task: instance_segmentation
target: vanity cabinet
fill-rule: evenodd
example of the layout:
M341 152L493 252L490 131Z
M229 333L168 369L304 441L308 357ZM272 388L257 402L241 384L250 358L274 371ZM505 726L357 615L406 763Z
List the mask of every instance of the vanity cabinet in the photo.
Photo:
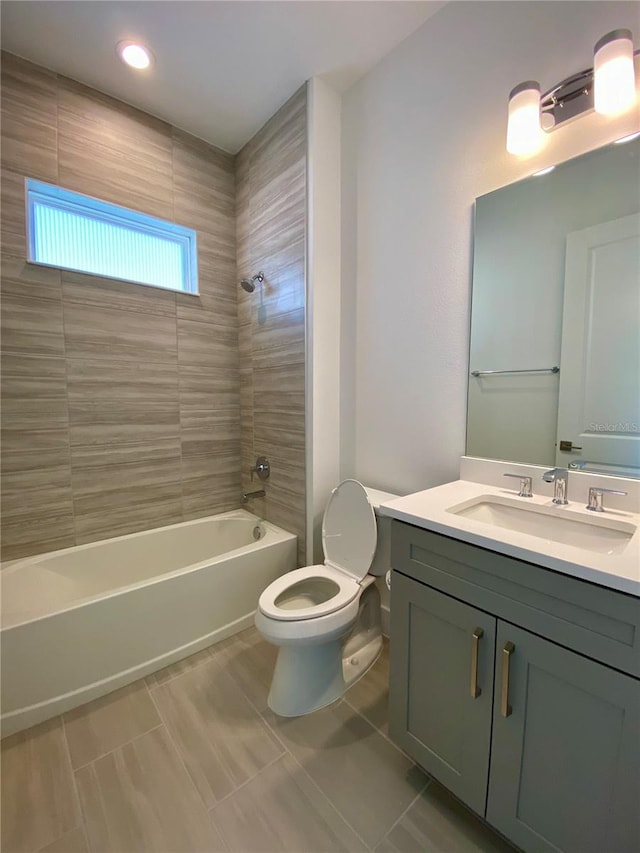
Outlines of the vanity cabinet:
M579 853L636 853L640 848L640 613L640 600L409 525L393 521L392 564L390 736L426 770L524 851Z

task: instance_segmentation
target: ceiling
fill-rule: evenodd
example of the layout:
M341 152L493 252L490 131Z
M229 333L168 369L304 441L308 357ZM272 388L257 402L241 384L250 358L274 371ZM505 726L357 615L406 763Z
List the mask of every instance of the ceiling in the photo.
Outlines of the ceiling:
M132 104L230 152L237 152L306 79L320 74L339 91L345 91L400 42L443 6L445 2L405 2L401 0L323 0L306 2L259 0L82 0L2 0L2 48ZM150 70L140 73L123 65L114 51L117 41L136 38L151 48L156 61Z

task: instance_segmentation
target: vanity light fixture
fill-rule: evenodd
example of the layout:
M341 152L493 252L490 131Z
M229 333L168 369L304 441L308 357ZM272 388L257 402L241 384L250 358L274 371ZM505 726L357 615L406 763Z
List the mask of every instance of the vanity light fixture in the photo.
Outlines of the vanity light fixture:
M120 58L124 63L137 70L145 70L151 65L152 59L151 51L143 45L137 42L129 41L120 41L117 46L117 52Z
M594 50L594 67L586 69L565 79L541 96L538 82L529 81L514 88L510 93L507 132L507 150L512 154L525 156L535 153L543 146L546 134L565 122L593 109L602 115L616 115L629 109L636 101L635 85L634 58L640 51L634 51L631 31L627 29L617 29L602 37L596 44Z

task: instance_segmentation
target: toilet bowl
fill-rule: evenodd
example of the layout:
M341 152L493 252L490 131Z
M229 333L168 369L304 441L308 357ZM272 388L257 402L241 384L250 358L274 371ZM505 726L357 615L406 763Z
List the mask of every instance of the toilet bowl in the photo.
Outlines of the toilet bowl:
M375 584L375 575L383 575L389 570L389 519L381 517L376 521L377 507L398 496L366 488L359 481L348 479L333 490L324 513L322 535L325 563L294 570L275 580L261 593L255 617L256 628L266 640L279 647L277 659L268 700L269 707L280 716L296 716L312 712L338 699L373 665L382 647L382 633L379 592Z

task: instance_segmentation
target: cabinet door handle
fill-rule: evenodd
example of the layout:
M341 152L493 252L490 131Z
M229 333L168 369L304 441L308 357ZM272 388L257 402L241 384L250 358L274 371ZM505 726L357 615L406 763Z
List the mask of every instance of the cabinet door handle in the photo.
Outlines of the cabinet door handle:
M510 658L515 650L515 645L510 641L505 643L502 654L502 679L501 702L501 715L506 718L511 715L512 709L508 702L509 694Z
M477 698L481 693L481 689L478 685L477 681L478 669L478 662L479 642L483 635L483 629L480 627L476 627L472 634L471 663L470 694L473 699Z

